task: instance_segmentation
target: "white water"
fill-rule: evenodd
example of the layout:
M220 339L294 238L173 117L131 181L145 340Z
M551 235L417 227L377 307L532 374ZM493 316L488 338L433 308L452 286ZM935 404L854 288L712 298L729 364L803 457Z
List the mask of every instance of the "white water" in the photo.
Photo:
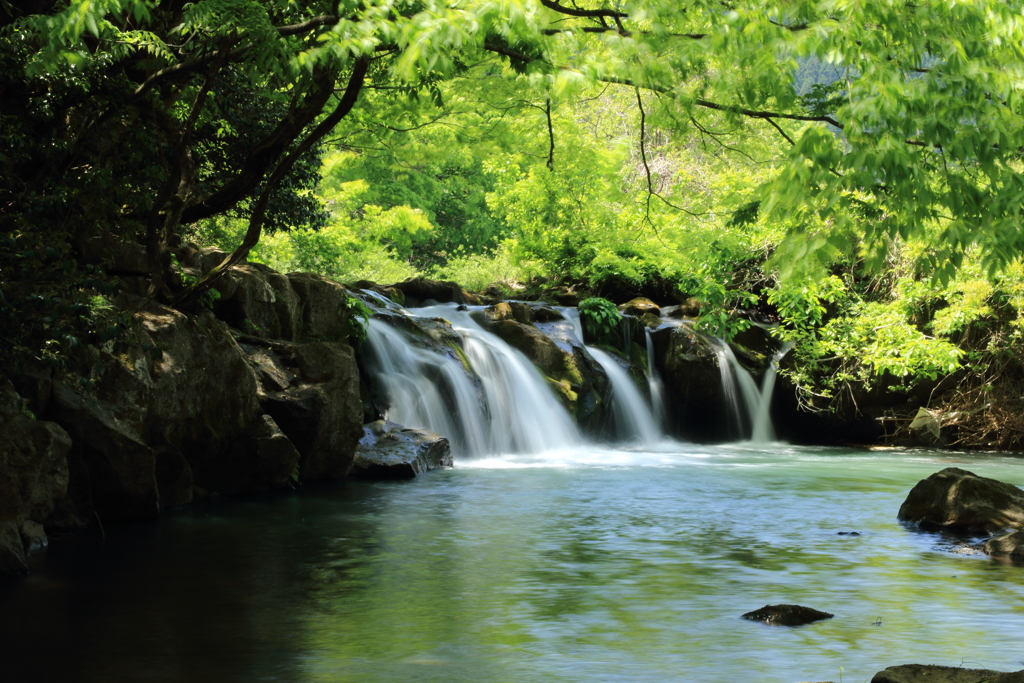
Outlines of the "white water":
M647 378L653 416L660 429L665 424L664 396L663 383L657 369L653 341L650 328L645 328L645 333L647 357Z
M653 417L651 409L627 372L610 353L592 347L586 349L605 371L611 384L611 398L616 429L616 435L620 440L639 442L645 444L655 443L661 439L661 429Z
M453 307L439 306L422 309L423 317L443 317L453 323L473 372L479 377L479 388L457 360L417 345L404 334L381 321L371 320L368 340L371 350L371 369L390 397L386 418L412 428L425 428L448 437L456 456L508 453L532 453L578 445L582 438L566 409L557 399L540 373L523 354L484 330L463 311L456 311Z
M719 339L712 339L712 346L717 358L722 380L723 391L728 405L733 412L733 417L741 433L746 434L748 428L750 435L749 440L754 443L763 444L774 442L776 438L770 416L770 407L779 360L792 348L791 343L784 347L772 360L759 388L751 373L738 362L730 346ZM737 386L743 399L742 405L745 410L741 410L741 404L738 399Z

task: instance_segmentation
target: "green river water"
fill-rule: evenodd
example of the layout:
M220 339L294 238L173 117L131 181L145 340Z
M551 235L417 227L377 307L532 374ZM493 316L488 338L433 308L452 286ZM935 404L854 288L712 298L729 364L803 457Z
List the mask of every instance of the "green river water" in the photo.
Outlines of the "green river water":
M900 504L916 481L951 464L1018 485L1024 484L1024 459L1014 456L777 447L697 446L669 442L644 452L586 447L575 451L469 460L408 482L346 482L286 495L270 495L206 503L166 515L156 522L92 528L33 555L29 579L0 586L0 681L220 681L522 683L535 682L806 681L864 682L886 666L913 662L1024 670L1024 568L954 551L964 540L905 528L895 520ZM834 613L836 618L796 628L772 627L739 618L746 611L777 603L797 603Z

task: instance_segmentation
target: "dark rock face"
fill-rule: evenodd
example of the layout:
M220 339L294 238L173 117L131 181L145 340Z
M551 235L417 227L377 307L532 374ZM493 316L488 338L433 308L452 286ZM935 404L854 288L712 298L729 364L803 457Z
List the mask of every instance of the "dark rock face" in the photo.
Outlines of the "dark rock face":
M21 398L5 378L0 377L0 576L22 575L27 571L26 552L47 542L42 525L65 494L68 484L68 472L66 456L71 446L71 441L66 432L54 423L37 420L22 410Z
M926 529L946 529L967 533L988 534L1010 527L1024 527L1024 491L1009 484L978 476L968 471L951 467L940 471L921 481L913 488L898 512L898 520L917 524Z
M407 429L395 423L380 420L363 426L363 436L359 442L350 475L359 478L386 479L408 479L427 471L453 464L449 443L447 439L431 431L418 429Z
M362 433L361 427L363 410L359 393L359 377L353 350L350 346L335 341L295 345L282 351L294 365L299 379L285 390L268 392L263 407L299 452L299 473L302 481L317 481L338 478L348 473L353 461L356 445Z
M735 437L728 430L726 402L722 392L721 378L716 355L707 338L693 330L689 324L662 328L652 334L657 356L669 399L668 412L670 433L698 441L724 440Z
M760 609L743 614L742 618L758 621L771 625L798 626L821 620L832 618L832 614L804 606L787 604L767 605Z
M406 305L411 307L420 305L426 301L431 300L441 303L453 302L462 304L475 305L480 303L479 297L467 292L455 282L433 280L425 278L413 278L391 286L396 289L401 291L405 297Z
M1024 681L1023 672L1009 673L979 669L970 669L933 665L910 664L889 667L878 673L871 679L871 683L1015 683L1019 681Z
M350 293L341 285L321 276L309 273L291 273L287 278L298 299L299 304L295 315L301 322L301 333L292 335L291 339L298 341L336 341L344 339L347 322L346 303Z
M999 535L987 540L984 544L983 549L985 553L994 557L1003 557L1015 562L1019 562L1024 563L1024 529L1011 532Z

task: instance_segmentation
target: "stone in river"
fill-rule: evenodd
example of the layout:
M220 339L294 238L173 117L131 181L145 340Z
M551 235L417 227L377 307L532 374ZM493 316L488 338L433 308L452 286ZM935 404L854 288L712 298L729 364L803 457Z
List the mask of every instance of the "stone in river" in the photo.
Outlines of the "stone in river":
M878 673L871 679L871 683L1016 683L1024 680L1023 672L1009 673L988 670L934 665L909 664L889 667Z
M962 469L951 467L942 470L921 481L910 491L897 516L899 520L915 523L926 529L946 529L968 533L993 533L1008 527L1024 528L1024 491L1010 484L979 476Z
M800 605L784 604L780 605L767 605L760 609L743 614L741 617L771 625L797 626L810 623L820 620L831 618L835 615Z
M380 420L364 426L364 435L358 445L354 462L349 474L354 477L380 479L404 479L413 478L418 474L443 466L451 466L453 462L448 439L428 430L408 429L395 423Z

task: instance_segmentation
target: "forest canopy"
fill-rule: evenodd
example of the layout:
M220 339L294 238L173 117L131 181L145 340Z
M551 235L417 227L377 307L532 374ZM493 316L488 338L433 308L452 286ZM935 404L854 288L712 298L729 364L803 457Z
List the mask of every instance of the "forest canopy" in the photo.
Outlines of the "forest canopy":
M970 361L983 368L976 387L986 387L1017 339L1024 286L1021 271L1024 20L1015 2L599 2L438 0L301 2L92 0L12 2L0 2L0 299L7 357L60 364L81 339L115 339L124 324L101 303L115 275L84 255L108 236L145 246L151 297L182 307L196 305L226 268L248 257L282 268L312 270L343 280L398 280L421 272L480 286L545 278L600 294L651 289L706 302L705 325L726 335L741 323L730 311L758 307L782 322L781 333L799 343L800 364L792 373L809 401L835 398L850 382L940 380ZM173 251L182 241L214 242L229 252L220 265L195 283L176 274Z

